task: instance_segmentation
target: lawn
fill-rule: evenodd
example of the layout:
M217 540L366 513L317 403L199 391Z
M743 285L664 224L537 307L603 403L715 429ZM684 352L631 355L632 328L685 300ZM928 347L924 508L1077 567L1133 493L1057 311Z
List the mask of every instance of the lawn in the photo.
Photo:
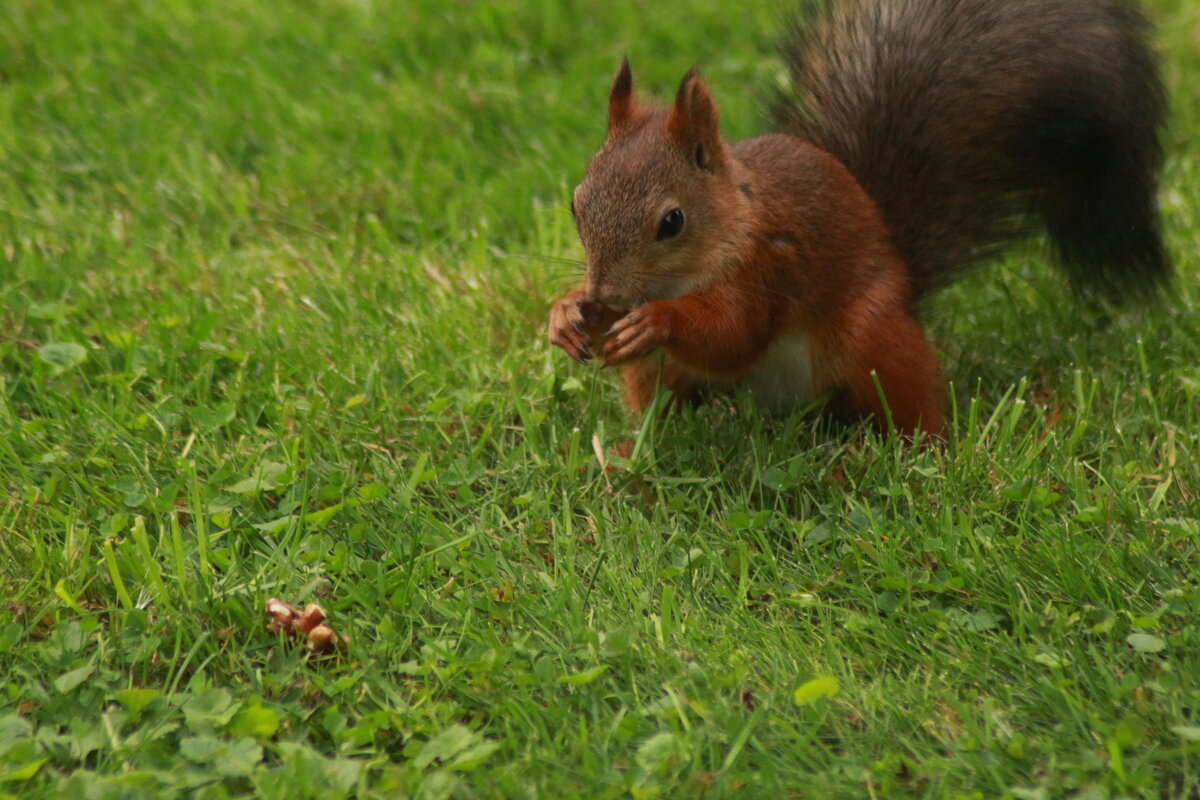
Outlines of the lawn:
M603 132L608 80L627 53L646 91L665 98L688 66L702 66L733 139L765 130L762 100L782 69L772 49L780 3L508 2L6 0L0 21L0 798L536 798L703 797L1156 798L1200 795L1200 139L1200 12L1190 0L1153 1L1174 110L1162 200L1178 285L1161 306L1115 314L1064 300L1064 285L1034 245L935 299L926 317L952 389L954 425L946 448L912 449L889 437L806 414L768 420L736 397L679 417L635 419L623 411L614 374L573 363L544 340L548 304L574 281L579 249L566 200ZM266 626L268 598L321 603L346 648L320 657Z

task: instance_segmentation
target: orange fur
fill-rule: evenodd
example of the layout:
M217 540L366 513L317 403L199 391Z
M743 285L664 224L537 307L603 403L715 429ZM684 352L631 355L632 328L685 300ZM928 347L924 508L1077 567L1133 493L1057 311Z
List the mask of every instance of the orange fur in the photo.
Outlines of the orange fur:
M692 73L685 77L671 110L638 106L627 65L623 64L611 91L609 136L575 195L576 214L588 257L587 281L556 304L551 313L550 340L581 361L594 356L623 367L627 404L643 411L660 383L682 402L697 402L708 388L734 384L751 375L770 347L785 335L810 343L813 392L840 387L855 409L885 426L888 413L900 433L939 432L943 424L937 362L910 310L909 277L872 202L837 160L796 138L776 134L751 139L729 148L718 137L716 107L702 81ZM672 208L683 209L685 229L663 241L659 221ZM887 401L886 415L872 376L877 375Z
M1073 285L1116 299L1151 296L1172 274L1161 240L1155 194L1165 102L1145 21L1131 4L1099 0L849 0L801 5L783 54L795 81L795 98L781 102L776 116L795 135L771 134L728 145L720 139L717 103L694 70L685 75L668 109L639 103L629 62L621 63L609 95L607 136L575 191L572 206L587 259L586 280L550 310L550 340L574 357L623 367L628 405L644 410L659 384L687 403L725 385L745 384L772 410L805 404L832 389L860 413L905 434L941 432L944 423L939 365L913 312L914 297L946 283L1040 220Z

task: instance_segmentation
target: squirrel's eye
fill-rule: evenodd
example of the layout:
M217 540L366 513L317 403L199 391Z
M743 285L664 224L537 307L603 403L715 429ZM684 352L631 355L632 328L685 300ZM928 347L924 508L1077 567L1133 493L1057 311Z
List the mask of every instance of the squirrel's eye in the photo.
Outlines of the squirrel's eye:
M659 241L677 236L682 231L684 223L684 215L680 208L675 208L666 214L662 220L659 227L656 238Z

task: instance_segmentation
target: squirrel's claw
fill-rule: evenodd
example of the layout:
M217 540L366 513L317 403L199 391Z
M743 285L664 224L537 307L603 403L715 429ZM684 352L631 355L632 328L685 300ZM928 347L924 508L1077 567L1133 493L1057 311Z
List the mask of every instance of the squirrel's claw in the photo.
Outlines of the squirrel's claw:
M580 294L573 292L560 300L551 307L548 334L550 343L561 348L573 359L584 362L591 358L588 335L583 330L585 322L584 315L581 310L582 300Z
M573 359L585 363L592 358L588 343L588 337L581 332L569 326L556 328L552 326L550 330L549 339L552 344L562 349Z
M549 341L566 352L570 357L581 363L587 363L594 358L593 349L599 347L598 331L616 317L615 313L601 304L588 300L580 289L569 293L551 307L549 323Z
M609 366L645 357L664 344L669 339L669 325L656 304L647 304L631 312L616 322L604 336L608 339L602 354L605 366Z

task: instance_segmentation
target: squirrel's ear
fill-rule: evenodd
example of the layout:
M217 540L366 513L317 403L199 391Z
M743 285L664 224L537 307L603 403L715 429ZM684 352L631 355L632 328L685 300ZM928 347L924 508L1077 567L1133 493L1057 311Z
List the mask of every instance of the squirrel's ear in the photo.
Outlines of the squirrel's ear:
M693 67L684 77L678 90L675 102L667 121L667 136L674 144L689 151L697 166L706 169L712 169L724 162L724 150L719 134L719 116L715 102L697 71Z
M633 116L635 103L632 72L627 57L622 62L613 82L609 99L608 135L611 137L625 128Z

